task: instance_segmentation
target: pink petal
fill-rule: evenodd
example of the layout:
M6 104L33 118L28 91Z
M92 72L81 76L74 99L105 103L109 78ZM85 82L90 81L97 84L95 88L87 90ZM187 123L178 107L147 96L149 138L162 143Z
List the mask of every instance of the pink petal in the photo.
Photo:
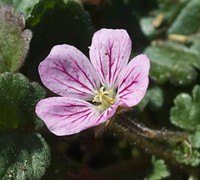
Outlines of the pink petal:
M119 102L117 102L111 106L106 110L99 115L96 120L96 124L98 124L98 125L102 123L106 122L106 120L107 120L113 116L119 106Z
M52 98L47 98L40 101L38 103L36 106L36 114L43 120L50 131L58 136L69 135L77 133L91 127L96 126L104 122L114 114L118 106L118 104L116 104L112 106L104 112L100 114L97 110L97 107L83 100L75 99L76 98L58 97L50 97Z
M72 98L62 97L53 97L51 98L47 98L40 101L39 102L36 106L36 114L43 120L50 131L58 136L69 135L77 133L83 130L96 125L96 121L95 121L99 114L98 112L93 105L83 100L76 99Z
M101 29L95 33L93 37L92 42L90 49L90 58L92 63L98 74L102 84L108 88L110 88L114 86L116 87L118 77L122 68L126 66L131 52L131 47L132 45L129 36L125 30L121 30Z
M120 106L127 107L131 107L137 104L141 101L145 94L148 86L149 81L148 76L149 72L150 64L148 57L145 55L138 55L133 59L131 60L120 76L120 80L118 88L118 97L120 100Z
M94 69L91 64L87 58L84 54L74 47L69 45L58 45L53 47L50 53L43 62L40 63L39 68L39 73L42 81L45 86L55 93L60 94L58 95L65 96L79 98L87 100L91 100L95 90L99 88L100 83L97 75Z

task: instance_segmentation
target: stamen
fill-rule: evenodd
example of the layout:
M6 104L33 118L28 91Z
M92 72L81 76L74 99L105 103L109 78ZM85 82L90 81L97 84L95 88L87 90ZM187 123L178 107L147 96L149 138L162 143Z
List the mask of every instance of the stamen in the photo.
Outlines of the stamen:
M106 88L102 87L101 87L97 94L95 96L93 100L92 101L92 102L98 103L98 109L101 111L103 111L110 107L113 103L114 105L115 99L115 93L113 89L105 90L104 89Z

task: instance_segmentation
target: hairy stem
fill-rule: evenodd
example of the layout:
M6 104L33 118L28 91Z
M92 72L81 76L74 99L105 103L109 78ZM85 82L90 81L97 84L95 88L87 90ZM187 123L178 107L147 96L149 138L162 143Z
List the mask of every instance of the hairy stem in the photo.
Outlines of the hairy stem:
M123 114L120 114L119 117L120 120L117 121L121 124L124 124L128 129L129 127L129 131L133 131L133 132L138 134L139 135L149 139L153 139L161 141L173 140L182 141L188 141L188 133L184 132L179 132L169 131L165 129L161 130L153 130L143 126L137 122L131 119Z
M188 134L184 132L176 132L164 130L158 131L160 130L153 130L148 128L141 125L124 115L120 115L113 122L111 126L110 125L110 130L121 137L125 137L127 141L133 142L135 144L142 149L146 150L147 152L159 157L163 159L167 162L173 165L173 166L183 170L189 174L199 174L199 170L190 166L185 165L178 163L176 159L176 155L172 152L172 147L170 147L169 142L173 141L178 142L188 142ZM162 144L161 143L161 142L165 144L166 141L166 146Z

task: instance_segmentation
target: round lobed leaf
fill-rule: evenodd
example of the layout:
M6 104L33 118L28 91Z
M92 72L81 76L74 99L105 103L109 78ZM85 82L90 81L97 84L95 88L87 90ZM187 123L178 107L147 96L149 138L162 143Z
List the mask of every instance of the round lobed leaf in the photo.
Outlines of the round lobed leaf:
M175 99L174 101L175 105L176 106L172 107L170 114L170 119L172 123L178 127L179 127L186 130L195 130L200 124L200 86L195 86L193 90L192 97L188 94L184 93L179 94Z
M4 74L0 74L0 131L12 128L24 127L26 125L33 126L37 121L37 117L35 113L35 105L40 99L44 98L45 94L44 90L36 83L30 83L27 78L20 74L2 73Z
M160 159L155 159L155 157L153 157L152 160L153 168L151 173L148 177L149 180L159 180L170 176L171 173L170 172L164 160Z
M177 86L181 86L190 84L196 80L197 75L197 71L195 70L193 66L194 66L200 70L199 51L197 53L196 49L188 48L185 46L169 42L159 42L157 43L152 45L147 48L146 47L145 53L150 57L151 63L151 69L150 74L152 79L157 82L162 83L166 82L168 80L173 84Z
M33 180L39 179L42 177L50 163L50 151L49 147L43 138L38 134L17 133L13 134L4 134L0 136L0 145L1 143L0 150L0 179L5 180L11 179L20 180L28 180L26 179Z
M15 13L14 8L13 8L9 6L0 6L0 58L0 73L5 72L14 72L18 71L21 66L22 66L26 56L29 49L29 43L32 36L32 34L30 30L24 30L25 26L25 21L23 15L20 13Z
M200 20L199 22L200 16L200 5L199 0L190 0L192 1L188 1L188 2L184 8L182 8L181 12L180 12L175 20L171 26L168 30L168 33L171 34L189 34L194 33L198 31L200 26Z

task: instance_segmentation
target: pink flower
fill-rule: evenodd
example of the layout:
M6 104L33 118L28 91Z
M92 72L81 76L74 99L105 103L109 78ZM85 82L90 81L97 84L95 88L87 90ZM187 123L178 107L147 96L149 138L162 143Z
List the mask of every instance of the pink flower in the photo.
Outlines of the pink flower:
M36 106L36 113L45 123L50 131L55 134L61 136L74 134L86 129L103 123L113 116L118 107L132 107L139 103L145 95L149 81L148 77L150 65L149 60L146 55L139 55L134 58L128 63L128 61L131 51L132 46L130 37L125 30L101 29L95 33L92 39L92 43L89 51L91 62L88 59L84 54L74 47L69 45L58 45L53 47L50 53L45 60L40 63L39 68L39 73L42 81L45 86L55 93L56 93L62 97L52 97L41 100Z

